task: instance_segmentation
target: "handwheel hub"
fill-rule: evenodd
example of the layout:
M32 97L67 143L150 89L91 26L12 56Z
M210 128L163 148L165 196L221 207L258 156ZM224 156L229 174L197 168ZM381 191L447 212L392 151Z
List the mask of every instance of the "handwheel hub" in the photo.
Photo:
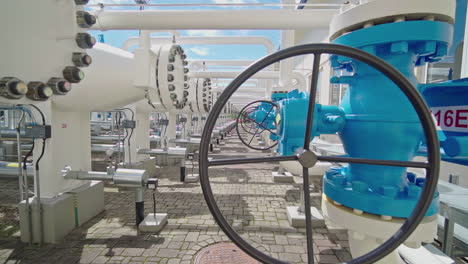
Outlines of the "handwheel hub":
M316 155L312 151L303 149L304 148L299 148L295 153L298 158L298 160L303 167L308 168L314 167L318 160Z

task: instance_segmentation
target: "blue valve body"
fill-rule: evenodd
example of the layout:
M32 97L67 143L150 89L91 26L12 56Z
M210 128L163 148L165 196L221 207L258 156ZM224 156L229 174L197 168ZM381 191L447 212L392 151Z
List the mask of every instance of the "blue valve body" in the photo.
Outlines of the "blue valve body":
M299 129L305 127L307 118L308 111L309 93L301 92L294 90L288 93L288 98L279 102L278 102L280 111L279 126L279 142L277 152L283 155L293 155L298 148L302 148L304 144L304 129ZM343 128L345 123L345 115L342 109L336 106L326 106L316 103L314 111L314 121L312 127L311 140L316 136L323 134L335 134Z
M350 157L401 161L411 161L415 156L423 138L422 127L415 111L409 101L396 85L381 73L363 63L340 56L331 56L332 67L352 71L353 75L345 79L349 86L341 105L346 115L346 123L343 130L339 133L346 151ZM324 192L328 197L346 206L374 214L398 217L408 217L413 210L423 186L425 179L414 179L413 175L408 175L405 168L386 166L350 164L338 172L327 174L324 178ZM384 24L358 30L335 39L334 43L360 48L383 59L399 70L418 88L418 83L414 74L414 67L439 60L447 53L449 43L452 38L452 26L447 23L431 21L409 21L404 22ZM425 215L429 216L438 212L438 193L436 193L431 206Z

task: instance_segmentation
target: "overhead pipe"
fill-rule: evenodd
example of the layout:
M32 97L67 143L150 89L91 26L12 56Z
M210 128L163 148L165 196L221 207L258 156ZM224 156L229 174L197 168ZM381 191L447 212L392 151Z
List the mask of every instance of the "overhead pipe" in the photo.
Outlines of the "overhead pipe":
M250 60L188 60L189 65L196 65L215 66L248 66L255 62L256 61Z
M237 71L200 71L198 72L190 72L189 71L188 76L192 78L227 78L232 79L237 77L241 72ZM279 77L279 72L277 71L260 71L252 76L251 78L262 79L278 79Z
M246 45L261 45L265 47L267 51L267 53L271 53L275 51L275 47L273 43L269 38L258 36L231 36L227 37L223 36L202 37L196 36L186 36L182 37L175 37L177 44L182 45L198 44L211 45L233 44ZM151 45L156 45L169 44L173 43L173 37L161 36L154 36L150 37ZM131 37L123 43L121 48L125 50L129 50L133 46L139 44L139 37Z
M227 30L232 29L300 29L304 30L308 29L328 27L332 17L339 11L330 9L310 10L276 9L278 10L145 10L141 11L135 10L129 10L121 11L113 10L109 11L105 10L101 10L93 12L96 17L97 23L90 29L103 31L108 30L179 30L200 29L204 30L211 29Z

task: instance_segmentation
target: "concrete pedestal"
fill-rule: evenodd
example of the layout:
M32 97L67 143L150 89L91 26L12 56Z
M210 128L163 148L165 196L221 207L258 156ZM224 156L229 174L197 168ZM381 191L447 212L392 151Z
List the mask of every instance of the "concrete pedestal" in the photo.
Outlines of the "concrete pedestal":
M306 227L305 218L305 214L301 214L297 211L299 207L295 206L289 206L291 207L287 207L287 212L288 220L291 226L297 228L302 228ZM325 223L324 218L317 208L311 206L310 211L311 209L312 221L312 226L315 227L325 227Z
M281 172L274 171L272 172L273 182L278 183L294 183L294 179L293 175L289 172L279 173Z
M139 231L142 232L148 232L157 233L161 231L168 222L168 218L167 214L163 213L159 213L153 214L155 213L149 213L139 225Z
M96 181L92 181L81 186L69 192L61 194L54 198L41 199L43 215L43 243L57 243L63 240L64 237L75 228L86 222L104 210L104 194L103 190L104 186L102 182ZM29 200L31 211L33 242L40 243L40 211L35 198L30 198ZM24 242L29 242L30 236L30 227L28 213L26 205L26 201L22 201L19 205L20 224L21 234L21 240Z
M214 147L212 152L215 153L220 153L221 151L221 149L216 147Z
M195 183L199 181L199 174L187 174L185 177L185 183Z

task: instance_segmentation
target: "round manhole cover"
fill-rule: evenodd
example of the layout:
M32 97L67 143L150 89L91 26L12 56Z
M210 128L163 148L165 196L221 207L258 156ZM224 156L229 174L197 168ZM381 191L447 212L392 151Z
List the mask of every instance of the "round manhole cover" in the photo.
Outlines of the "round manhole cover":
M245 253L234 244L229 242L222 242L207 247L200 251L197 255L194 264L248 264L260 264L260 263Z

